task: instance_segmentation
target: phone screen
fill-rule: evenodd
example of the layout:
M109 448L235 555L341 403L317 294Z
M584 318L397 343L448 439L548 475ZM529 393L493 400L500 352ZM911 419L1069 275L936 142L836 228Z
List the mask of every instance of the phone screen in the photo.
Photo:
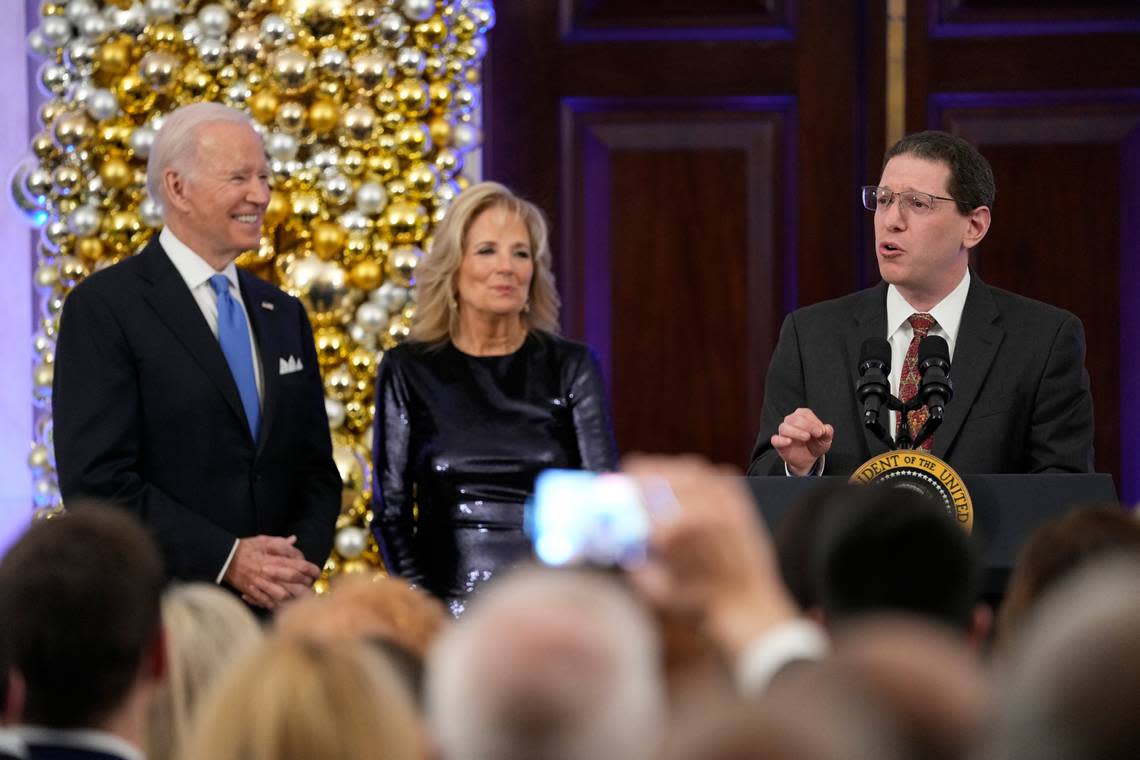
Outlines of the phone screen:
M579 564L635 566L645 561L650 527L650 518L641 488L635 479L622 474L566 470L546 470L537 477L533 498L527 503L525 527L533 542L536 555L541 562L556 566Z

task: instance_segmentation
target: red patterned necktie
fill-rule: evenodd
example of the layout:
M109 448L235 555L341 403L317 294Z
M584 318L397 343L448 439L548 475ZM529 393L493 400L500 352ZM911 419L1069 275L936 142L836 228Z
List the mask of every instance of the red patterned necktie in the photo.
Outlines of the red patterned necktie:
M911 400L917 393L921 379L917 364L919 344L936 322L929 313L914 313L907 319L913 330L913 336L904 359L900 379L900 400L905 403ZM908 427L913 441L928 418L928 412L925 406L909 413ZM932 449L933 435L923 443L922 448L928 451Z

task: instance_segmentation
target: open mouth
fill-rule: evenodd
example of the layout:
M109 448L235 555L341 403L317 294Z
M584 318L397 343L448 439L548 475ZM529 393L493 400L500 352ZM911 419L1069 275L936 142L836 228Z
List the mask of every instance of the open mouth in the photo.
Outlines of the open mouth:
M261 218L259 214L238 214L231 217L238 221L245 224L260 224Z

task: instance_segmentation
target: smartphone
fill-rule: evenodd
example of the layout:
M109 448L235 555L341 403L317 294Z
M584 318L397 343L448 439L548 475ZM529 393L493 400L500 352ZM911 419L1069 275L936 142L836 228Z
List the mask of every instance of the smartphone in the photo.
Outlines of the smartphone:
M555 566L580 564L633 567L645 562L652 521L657 518L650 505L659 499L647 500L647 491L656 491L660 487L653 484L647 489L644 484L625 474L552 469L542 472L537 478L533 495L526 505L524 528L532 540L536 556L544 564Z

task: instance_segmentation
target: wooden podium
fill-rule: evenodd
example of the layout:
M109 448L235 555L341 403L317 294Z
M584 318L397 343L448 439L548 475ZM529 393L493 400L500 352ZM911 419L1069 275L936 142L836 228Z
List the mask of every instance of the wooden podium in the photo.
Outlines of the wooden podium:
M1011 570L1024 541L1041 523L1066 514L1075 506L1093 503L1115 503L1117 499L1112 478L1107 474L1037 474L1033 475L963 475L964 480L973 500L974 514L973 536L978 543L985 571L983 592L987 595L1002 595ZM745 480L768 526L773 530L786 512L808 492L826 483L848 480L842 477L826 476L822 477L752 477Z

